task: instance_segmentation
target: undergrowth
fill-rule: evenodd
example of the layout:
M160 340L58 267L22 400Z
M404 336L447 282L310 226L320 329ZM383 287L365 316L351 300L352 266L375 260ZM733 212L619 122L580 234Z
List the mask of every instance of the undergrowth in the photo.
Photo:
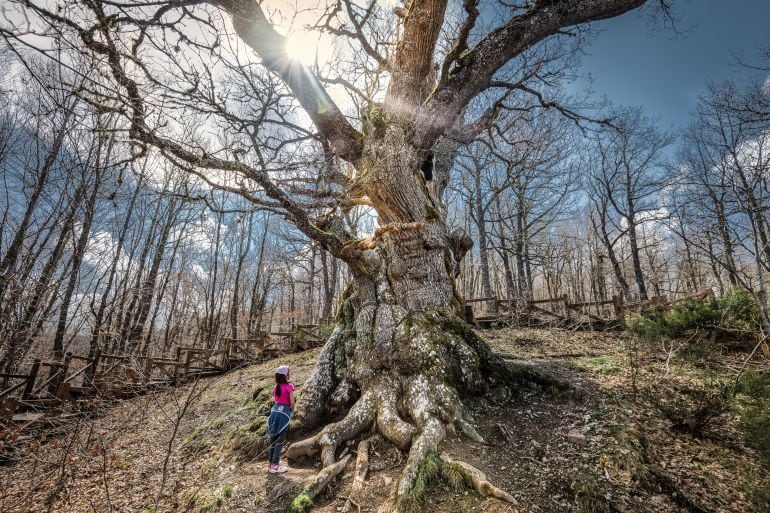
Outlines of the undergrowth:
M579 513L610 513L610 508L601 492L595 475L590 474L584 478L572 483L571 488L573 499L574 510Z
M761 314L751 294L743 290L736 290L721 299L713 298L707 301L693 300L684 301L675 305L668 313L652 310L642 312L642 316L629 324L629 330L645 339L654 340L682 338L699 331L703 336L712 336L721 340L733 338L750 338L761 329Z
M737 406L740 416L744 439L747 445L756 451L765 467L770 468L770 372L764 372L749 370L741 377L737 389L738 395Z
M272 405L271 386L255 389L251 396L240 409L244 411L248 419L246 423L239 425L228 434L225 446L238 460L251 460L260 457L268 446L267 420Z
M673 429L701 438L712 421L729 410L734 393L733 384L722 381L714 380L705 382L701 387L685 389L679 392L668 389L651 395L651 400L659 410L672 424Z

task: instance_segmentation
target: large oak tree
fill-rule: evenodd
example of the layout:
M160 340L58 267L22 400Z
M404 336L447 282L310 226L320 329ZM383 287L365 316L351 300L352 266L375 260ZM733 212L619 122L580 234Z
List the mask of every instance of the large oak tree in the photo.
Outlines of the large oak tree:
M454 149L491 125L510 94L530 95L545 106L554 106L528 81L543 70L526 55L555 38L573 38L590 21L609 18L640 7L646 0L560 0L510 1L492 5L466 0L460 5L444 0L410 0L392 10L373 1L361 6L352 0L331 1L317 25L333 35L352 41L360 51L359 61L374 78L364 81L342 75L331 81L286 55L286 38L276 29L262 3L255 0L88 0L55 2L15 0L24 16L15 17L17 27L2 30L15 47L31 46L65 62L89 78L77 94L100 109L125 117L125 132L137 156L156 150L200 179L244 196L264 208L280 213L306 235L349 266L355 279L345 296L335 330L323 348L311 378L305 383L298 409L297 420L307 431L326 420L330 407L348 412L342 420L324 426L318 433L289 447L290 454L320 453L325 468L334 464L338 445L373 427L410 456L395 491L399 500L409 495L420 464L454 425L473 432L463 419L462 396L483 394L489 387L511 384L516 374L462 321L462 302L455 290L455 270L472 241L465 234L446 225L442 200ZM371 237L358 238L343 221L347 210L357 205L372 206L379 226ZM343 84L354 93L360 107L357 120L345 114L324 87L329 83ZM323 150L323 159L312 159L303 148L311 141ZM307 130L295 108L300 105L315 130ZM57 44L46 49L39 36L57 39ZM385 84L384 94L376 95L376 85ZM517 72L507 69L518 59Z

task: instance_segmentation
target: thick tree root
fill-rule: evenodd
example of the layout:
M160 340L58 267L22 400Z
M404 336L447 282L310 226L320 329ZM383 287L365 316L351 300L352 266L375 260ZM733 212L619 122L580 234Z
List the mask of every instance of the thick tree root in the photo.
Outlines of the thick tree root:
M363 440L358 444L357 451L357 455L356 464L353 481L350 491L345 504L342 509L342 513L348 513L354 504L360 513L360 506L356 501L363 488L369 468L369 440Z
M289 459L294 459L304 456L312 456L320 451L323 468L334 464L336 450L339 444L354 438L373 424L376 410L370 394L364 394L341 421L328 425L319 433L307 439L293 443L287 449L286 454Z
M454 460L447 455L442 453L440 457L445 464L453 466L456 471L462 474L468 484L469 484L481 495L485 497L493 497L504 501L514 505L518 505L518 501L510 494L490 483L483 472L475 467L463 461Z
M415 427L403 420L399 415L397 409L397 398L396 394L397 388L396 384L387 383L380 387L376 420L378 431L397 447L403 450L407 449L412 441L415 431Z
M485 444L485 440L483 438L478 432L475 427L464 419L460 418L455 422L465 436L474 441L481 444Z
M408 309L384 300L390 296L386 293L375 301L359 302L353 310L354 296L341 307L340 323L322 350L315 370L303 389L297 419L307 429L328 414L349 407L344 418L326 426L317 434L291 444L285 453L289 459L320 455L323 470L319 476L334 476L350 455L335 463L341 445L373 429L399 449L408 453L403 470L392 491L392 504L400 511L417 511L432 476L442 475L457 486L474 488L479 494L516 504L514 497L489 483L482 472L468 464L447 459L442 464L437 455L440 443L456 428L471 440L483 444L484 440L465 414L461 396L480 398L491 388L513 388L524 386L540 389L568 389L568 385L530 365L504 360L448 307L410 315ZM359 450L356 478L344 511L350 510L366 475L366 449L363 445ZM310 502L317 484L306 488L295 501L299 505ZM358 292L373 293L370 289L362 288ZM325 487L327 482L317 481Z
M398 484L396 498L397 504L402 502L411 492L413 488L421 466L429 453L437 451L438 445L446 437L446 430L444 425L438 418L432 418L427 421L423 427L422 431L416 438L412 446L404 469Z
M296 496L287 509L287 513L305 513L310 510L314 498L319 495L337 475L345 468L352 455L347 455L339 461L323 469L314 477L306 481L300 494Z

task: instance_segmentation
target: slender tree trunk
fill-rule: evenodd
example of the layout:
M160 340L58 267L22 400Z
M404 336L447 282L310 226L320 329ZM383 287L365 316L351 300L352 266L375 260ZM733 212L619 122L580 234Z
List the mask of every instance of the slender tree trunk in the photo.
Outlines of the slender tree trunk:
M502 220L502 212L500 208L500 201L499 196L496 198L497 212L499 217L498 224L500 249L498 253L499 253L503 266L504 272L504 278L506 286L506 297L510 300L516 299L516 290L514 281L513 272L510 259L507 236L504 224Z
M9 276L12 271L21 252L28 228L40 197L47 183L48 177L58 158L65 137L68 132L69 121L73 112L72 108L65 111L62 125L56 133L36 180L31 196L27 199L25 212L4 256L0 262L0 303L3 302Z
M137 308L128 338L128 343L133 346L139 343L142 336L152 303L156 288L157 279L164 253L168 244L168 240L178 211L176 199L172 199L169 203L166 218L164 222L148 274L140 288Z
M95 207L100 188L102 177L102 170L98 162L94 174L94 181L91 193L86 203L84 217L80 234L72 255L71 270L68 282L61 303L58 321L53 343L53 354L55 359L61 359L64 355L63 339L66 329L69 310L72 297L77 283L82 261L90 238L91 228L95 213Z
M20 359L27 351L31 342L37 334L42 324L42 320L33 330L33 323L36 316L40 314L40 309L45 300L47 294L52 294L50 287L57 266L62 256L67 242L73 229L77 209L84 194L86 186L84 180L78 187L70 204L70 209L66 217L57 241L43 269L30 298L24 306L20 320L14 329L9 341L7 350L0 363L5 373L12 373L18 364Z
M640 299L644 300L648 300L648 294L646 288L644 276L642 269L639 253L639 249L637 237L635 216L632 214L627 217L628 227L629 246L631 252L632 262L637 289Z
M307 295L307 299L305 316L307 320L307 323L312 324L314 315L313 304L313 298L315 291L315 276L316 272L315 265L316 253L317 249L315 244L311 243L311 252L309 266L308 286Z
M265 220L259 250L258 259L256 265L256 271L254 279L254 284L252 289L247 331L249 339L255 337L259 332L261 328L261 318L263 313L266 297L266 292L260 295L259 290L261 279L265 246L267 238L269 218Z
M613 243L610 238L607 228L606 209L603 205L596 214L599 217L598 222L592 215L591 220L594 229L605 248L617 282L623 296L626 301L631 300L630 289L628 283L625 278L619 261L615 252Z
M216 313L216 294L218 283L219 261L221 238L222 219L221 214L218 220L214 244L213 253L211 260L211 281L208 294L207 310L208 310L206 331L207 331L205 342L207 348L211 348L214 343L216 327L218 323Z
M241 274L246 256L248 252L250 240L246 236L245 222L239 240L239 252L233 284L233 288L230 312L230 324L231 338L235 340L238 339L238 314L240 307L240 288ZM253 221L253 213L249 220L249 224L248 233L251 234L251 225Z
M94 325L89 346L89 356L93 356L96 349L101 348L100 341L108 300L110 296L117 273L120 259L132 219L135 204L140 192L142 183L140 177L140 180L131 196L126 210L123 214L124 221L114 248L114 255L109 268L109 274L107 283L101 295L100 303L95 315Z
M479 253L481 269L482 284L484 296L488 298L493 298L495 294L491 283L489 256L488 239L486 225L486 213L483 204L483 194L481 180L481 171L477 170L475 174L475 186L473 196L474 219L479 236ZM487 308L488 312L492 313L496 312L495 301L491 299L487 303Z

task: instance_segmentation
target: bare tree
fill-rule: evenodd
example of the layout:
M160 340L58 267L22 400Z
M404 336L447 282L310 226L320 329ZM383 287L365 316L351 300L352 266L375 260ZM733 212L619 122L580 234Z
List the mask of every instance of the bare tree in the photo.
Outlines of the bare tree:
M616 112L613 117L614 125L600 132L596 138L597 157L594 163L596 167L591 176L592 197L595 204L595 213L597 218L595 222L625 295L628 295L615 249L615 244L622 236L627 240L637 292L642 299L648 299L647 286L641 260L642 247L646 242L640 239L640 228L646 222L655 221L659 209L658 196L666 184L665 177L664 149L674 142L674 133L659 130L652 121L644 117L641 109L623 109ZM618 234L612 241L610 233Z
M460 394L477 394L485 390L493 376L506 382L514 378L505 362L461 323L462 307L454 288L455 269L470 246L467 235L447 228L442 201L451 161L450 141L467 142L492 123L506 98L514 94L530 95L544 106L559 107L537 90L537 69L528 68L527 52L546 42L567 41L590 21L612 17L641 6L645 0L562 0L547 2L501 2L502 24L488 31L482 26L476 1L464 2L465 17L447 33L446 53L436 52L449 2L411 0L402 19L375 3L363 8L346 0L323 12L318 26L352 43L363 62L353 80L339 79L361 104L359 124L352 124L324 87L329 79L286 55L286 41L256 0L229 0L119 3L103 0L67 4L67 9L54 11L41 1L17 0L11 3L23 9L32 26L2 33L15 44L39 45L25 35L56 36L64 52L86 52L98 71L88 77L110 77L110 94L87 83L80 94L90 103L124 116L126 133L135 143L138 156L154 147L172 163L220 189L243 195L255 204L279 212L307 237L348 264L355 285L345 299L341 321L322 351L315 371L305 386L296 421L309 428L321 422L332 400L351 407L346 417L290 448L292 454L321 452L324 467L332 467L339 444L374 426L397 447L411 451L397 487L397 501L406 501L424 457L445 438L447 425L463 424ZM379 226L368 238L354 237L343 221L344 213L360 205L372 207ZM182 134L176 121L188 116L200 125ZM219 129L233 136L212 140L202 127ZM465 116L477 99L486 105L478 117ZM314 125L312 130L298 120L297 105ZM225 37L232 28L238 37ZM318 164L325 159L337 165Z

